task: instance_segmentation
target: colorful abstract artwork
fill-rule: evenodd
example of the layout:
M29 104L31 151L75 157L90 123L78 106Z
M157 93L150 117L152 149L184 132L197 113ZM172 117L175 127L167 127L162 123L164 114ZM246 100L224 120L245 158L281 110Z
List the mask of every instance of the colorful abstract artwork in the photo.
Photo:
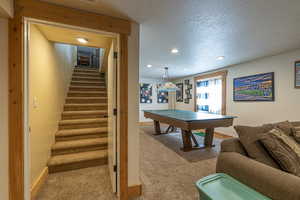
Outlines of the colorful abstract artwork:
M267 73L254 75L245 77L235 78L233 83L234 87L234 101L274 101L274 72L270 72L272 73Z
M295 88L300 88L300 61L296 61L295 64Z
M152 102L152 84L142 83L140 83L140 103L144 103L151 104Z
M179 88L176 92L176 101L179 102L183 102L183 83L178 83L175 85Z
M168 92L166 91L160 91L159 88L161 88L161 84L157 84L157 103L168 103Z

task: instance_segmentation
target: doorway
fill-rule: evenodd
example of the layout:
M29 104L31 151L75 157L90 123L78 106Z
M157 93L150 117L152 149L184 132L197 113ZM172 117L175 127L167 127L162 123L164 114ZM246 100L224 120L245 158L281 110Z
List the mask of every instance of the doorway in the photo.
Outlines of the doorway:
M108 170L113 194L119 194L119 171L117 167L119 162L117 141L118 135L118 116L115 111L118 107L117 75L119 67L118 62L119 40L118 34L96 31L89 31L59 24L27 19L25 23L25 42L24 49L26 62L24 67L25 75L24 79L25 91L24 107L25 147L25 191L28 198L34 199L48 176L54 173L108 164ZM86 65L78 65L78 53L92 56ZM86 44L78 43L77 38L84 38L88 41ZM57 126L55 121L59 121Z

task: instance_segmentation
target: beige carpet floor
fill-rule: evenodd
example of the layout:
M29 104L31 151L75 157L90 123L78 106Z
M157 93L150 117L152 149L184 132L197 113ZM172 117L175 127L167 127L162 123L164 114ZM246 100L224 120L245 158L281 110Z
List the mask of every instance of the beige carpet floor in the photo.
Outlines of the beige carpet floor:
M196 162L200 161L217 157L220 151L220 143L223 140L215 137L213 143L216 145L212 148L207 148L199 149L195 151L184 152L181 149L183 145L182 143L182 139L181 130L179 129L175 132L159 135L154 135L155 131L153 126L142 126L140 129L167 147L172 150L185 159L190 162ZM204 137L194 134L195 137L200 146L204 144ZM168 127L163 125L161 126L162 130L163 130L167 128Z
M50 174L45 184L42 188L38 195L36 200L115 200L114 196L112 193L112 186L111 188L109 173L107 165L102 166L89 168L70 171Z
M168 148L157 140L142 131L141 132L140 142L141 144L141 179L143 183L143 193L142 200L199 200L198 193L194 183L199 179L210 174L215 173L216 158L203 160L198 162L190 162L183 158L172 150Z
M138 198L141 200L199 200L198 193L194 184L199 179L215 172L216 158L203 160L198 162L189 162L178 154L161 143L157 140L140 130L140 155L141 161L140 165L141 169L141 181L143 185L143 192L142 197ZM115 199L111 191L110 180L107 166L101 166L99 167L95 167L53 174L50 175L38 196L37 200L115 200Z

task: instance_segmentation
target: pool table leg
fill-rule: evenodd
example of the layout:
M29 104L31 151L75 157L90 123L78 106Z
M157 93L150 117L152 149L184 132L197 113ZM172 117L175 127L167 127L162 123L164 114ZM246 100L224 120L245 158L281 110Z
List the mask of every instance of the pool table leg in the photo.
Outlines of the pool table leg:
M191 134L192 134L190 130L183 130L181 131L182 135L183 146L182 150L186 152L187 151L191 151L193 148L191 138Z
M155 134L156 135L160 135L161 134L160 123L159 121L154 120Z
M204 142L205 147L213 147L213 142L214 132L214 128L206 128L206 132Z

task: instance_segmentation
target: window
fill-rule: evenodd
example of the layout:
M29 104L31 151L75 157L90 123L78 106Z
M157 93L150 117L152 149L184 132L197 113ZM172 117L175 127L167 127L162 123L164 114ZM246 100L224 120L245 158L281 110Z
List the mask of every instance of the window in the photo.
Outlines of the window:
M216 114L225 114L226 112L226 81L227 71L223 71L221 72L217 72L212 74L204 75L195 78L195 110L198 112L206 112Z

